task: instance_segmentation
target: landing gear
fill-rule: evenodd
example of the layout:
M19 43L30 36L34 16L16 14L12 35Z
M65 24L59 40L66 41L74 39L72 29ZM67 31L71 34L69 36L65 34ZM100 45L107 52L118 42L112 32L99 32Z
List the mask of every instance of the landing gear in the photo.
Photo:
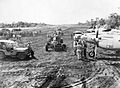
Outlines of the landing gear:
M94 51L90 51L88 54L89 57L94 58L95 56L95 52Z

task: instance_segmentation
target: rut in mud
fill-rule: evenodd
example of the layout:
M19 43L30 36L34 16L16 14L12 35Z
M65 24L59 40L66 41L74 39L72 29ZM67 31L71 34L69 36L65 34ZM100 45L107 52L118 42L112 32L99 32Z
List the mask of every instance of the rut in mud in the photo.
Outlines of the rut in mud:
M102 88L115 88L118 86L119 74L118 75L119 70L115 68L117 68L118 67L111 66L110 63L109 63L105 61L90 61L86 62L78 60L76 56L74 56L72 45L71 33L74 31L73 28L69 28L69 29L64 31L65 35L63 36L63 40L64 42L67 46L68 47L67 52L56 52L52 51L50 52L46 52L44 47L47 39L47 37L46 33L41 34L40 36L34 37L27 37L22 39L23 42L27 42L31 41L32 43L32 47L35 53L35 57L39 60L30 60L22 61L10 60L10 58L6 58L6 60L4 60L0 61L0 88L35 88L35 86L38 86L39 87L46 76L52 71L57 69L61 69L60 74L63 74L68 77L63 81L63 85L68 86L66 85L73 84L73 86L77 86L81 85L80 79L81 80L83 76L87 79L88 79L87 86L89 88L95 88L96 86ZM75 30L79 30L81 28L75 28Z

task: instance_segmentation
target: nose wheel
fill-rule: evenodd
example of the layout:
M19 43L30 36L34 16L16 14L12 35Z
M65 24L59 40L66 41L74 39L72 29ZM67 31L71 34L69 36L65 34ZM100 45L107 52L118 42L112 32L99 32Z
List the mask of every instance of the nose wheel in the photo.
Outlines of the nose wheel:
M88 54L88 55L90 58L94 58L95 56L95 52L94 51L90 51Z

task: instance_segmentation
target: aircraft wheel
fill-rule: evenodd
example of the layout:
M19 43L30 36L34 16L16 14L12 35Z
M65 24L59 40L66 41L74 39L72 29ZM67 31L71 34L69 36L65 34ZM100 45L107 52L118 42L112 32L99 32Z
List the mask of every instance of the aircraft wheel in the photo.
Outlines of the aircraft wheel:
M5 58L5 53L1 51L0 52L0 60Z
M95 58L95 52L94 51L90 51L88 54L88 56L93 58L94 56Z

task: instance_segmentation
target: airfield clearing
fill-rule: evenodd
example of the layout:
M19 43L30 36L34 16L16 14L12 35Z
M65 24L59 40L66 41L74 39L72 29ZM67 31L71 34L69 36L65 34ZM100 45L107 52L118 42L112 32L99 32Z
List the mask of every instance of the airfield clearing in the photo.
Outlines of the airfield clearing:
M47 39L46 33L41 34L40 36L34 37L23 37L23 42L27 42L31 41L32 43L32 47L34 52L35 50L35 56L38 60L19 61L10 61L6 59L7 60L0 61L0 88L35 88L31 86L35 86L35 85L39 87L42 83L41 83L47 75L49 73L55 69L56 68L62 68L62 74L68 75L67 76L67 77L64 82L63 82L66 86L70 84L71 85L72 83L74 87L72 88L77 88L74 86L79 86L81 85L81 81L80 81L83 76L85 76L86 80L88 79L87 86L92 88L97 87L95 86L102 88L115 88L118 86L119 78L120 76L118 67L116 67L112 65L107 61L106 60L90 61L85 62L78 60L76 56L74 56L72 45L71 34L73 31L81 29L81 31L86 30L79 28L81 27L71 27L66 30L64 30L64 33L63 40L65 40L65 44L69 47L67 52L46 52L44 47ZM65 84L67 81L67 85Z

